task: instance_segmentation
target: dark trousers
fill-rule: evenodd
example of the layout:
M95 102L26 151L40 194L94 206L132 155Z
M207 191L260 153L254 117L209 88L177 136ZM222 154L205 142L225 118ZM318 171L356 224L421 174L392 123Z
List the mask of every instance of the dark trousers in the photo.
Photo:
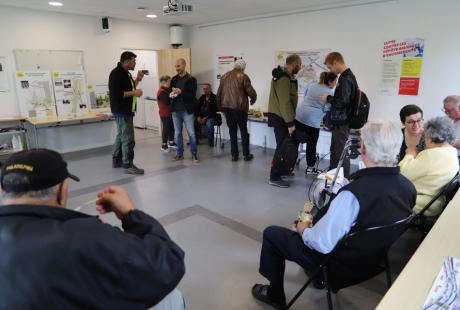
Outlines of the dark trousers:
M276 148L274 156L272 160L272 167L270 173L270 180L272 181L276 181L281 179L281 176L278 171L273 165L274 159L275 159L280 148L284 140L289 136L289 132L287 126L277 126L279 127L274 127L274 131L276 143Z
M330 168L332 169L337 168L339 161L349 135L349 125L334 125L332 130L332 134L330 152ZM349 158L345 158L343 162L344 175L348 179L350 170L350 162Z
M116 161L121 161L124 167L126 168L131 166L134 158L134 152L135 140L134 133L133 116L123 116L121 117L115 117L117 128L117 132L115 141L114 145L113 158Z
M264 230L262 248L261 252L259 272L270 281L269 296L279 300L285 299L284 294L284 286L285 260L293 261L298 264L304 269L308 271L313 272L318 268L320 263L324 257L324 255L305 246L302 239L298 233L283 227L271 226Z
M172 142L174 141L174 125L173 121L172 116L168 117L161 117L162 125L162 142L163 144L167 144L168 140L170 142Z
M229 132L231 143L231 151L232 157L239 157L237 134L238 127L239 127L242 141L243 154L245 157L250 155L249 148L249 136L247 126L247 121L248 119L247 112L242 110L236 110L227 108L223 108L226 119L227 124L229 128Z
M316 152L317 144L319 137L320 129L318 128L308 126L296 121L295 123L296 131L295 133L300 136L304 137L307 145L306 150L306 156L307 166L312 167L316 164Z

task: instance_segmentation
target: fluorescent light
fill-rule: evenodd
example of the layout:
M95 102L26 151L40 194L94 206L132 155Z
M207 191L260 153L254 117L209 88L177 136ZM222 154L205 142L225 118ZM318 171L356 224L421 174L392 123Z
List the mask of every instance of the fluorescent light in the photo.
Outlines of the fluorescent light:
M146 7L139 7L135 9L137 10L135 11L146 11Z
M153 14L149 14L145 16L148 18L153 18L151 19L156 18L157 18L157 15Z
M47 3L51 6L59 7L63 6L63 3L59 2L49 2Z

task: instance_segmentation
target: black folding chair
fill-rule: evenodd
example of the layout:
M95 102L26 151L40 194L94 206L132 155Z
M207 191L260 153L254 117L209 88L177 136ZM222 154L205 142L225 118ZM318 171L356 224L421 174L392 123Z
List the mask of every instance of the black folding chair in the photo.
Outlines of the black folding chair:
M443 186L439 192L433 197L417 215L417 217L412 227L422 232L422 236L421 239L423 240L429 232L434 225L437 220L444 210L445 208L455 195L458 190L460 186L460 175L458 172L447 184ZM440 213L435 216L426 216L425 214L428 209L441 197L445 197L445 201L443 205Z
M416 216L412 213L409 217L389 225L369 228L364 230L348 234L339 242L331 253L327 255L317 270L311 273L308 280L288 304L286 310L290 308L315 278L322 276L327 293L328 308L332 310L333 308L331 296L331 292L336 293L341 289L361 283L368 280L385 271L387 280L388 287L391 287L391 273L387 254L390 247L412 224Z
M217 113L215 118L215 122L214 126L216 127L215 134L215 143L213 143L217 146L220 145L222 149L224 146L224 144L222 142L221 130L222 122L222 115L219 113ZM219 140L219 145L218 143Z

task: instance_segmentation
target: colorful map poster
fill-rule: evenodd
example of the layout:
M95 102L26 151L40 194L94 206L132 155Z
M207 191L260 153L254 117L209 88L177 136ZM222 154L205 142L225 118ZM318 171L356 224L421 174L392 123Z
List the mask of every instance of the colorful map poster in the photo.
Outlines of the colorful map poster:
M59 117L74 117L87 114L89 110L89 98L87 92L86 79L83 71L54 71L52 75L56 101L57 112Z
M22 115L29 117L36 117L43 118L56 116L56 108L54 95L52 85L51 73L48 71L17 71L15 75L18 99Z
M413 39L397 40L391 40L384 42L382 58L383 56L383 64L381 84L381 91L383 94L394 95L408 95L417 96L419 92L420 81L424 54L425 40L421 38L411 38Z
M280 51L276 52L276 65L283 66L285 65L286 58L290 55L295 54L299 55L302 60L302 67L296 76L299 86L298 90L299 94L303 96L307 87L309 83L319 81L320 74L325 71L329 71L325 64L324 66L324 61L328 53L332 50L326 47L325 49L319 49L299 51Z

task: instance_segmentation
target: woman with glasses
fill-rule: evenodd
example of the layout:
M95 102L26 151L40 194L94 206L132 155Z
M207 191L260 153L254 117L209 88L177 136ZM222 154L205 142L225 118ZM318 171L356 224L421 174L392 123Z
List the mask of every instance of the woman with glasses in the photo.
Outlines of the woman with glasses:
M405 105L400 111L400 118L403 128L402 130L404 137L398 158L398 161L401 161L405 157L407 147L406 140L412 140L408 143L415 143L417 147L417 151L420 152L425 149L425 144L423 130L423 112L421 108L416 105Z
M424 130L425 150L419 152L417 149L417 143L413 138L406 141L407 147L405 156L399 164L402 174L414 183L417 191L417 198L414 210L417 213L439 192L441 188L451 180L459 170L459 164L457 156L457 150L452 145L455 140L455 129L452 121L445 117L436 117L426 122L424 126ZM428 216L437 216L442 210L442 206L444 205L445 197L441 197L424 214Z

